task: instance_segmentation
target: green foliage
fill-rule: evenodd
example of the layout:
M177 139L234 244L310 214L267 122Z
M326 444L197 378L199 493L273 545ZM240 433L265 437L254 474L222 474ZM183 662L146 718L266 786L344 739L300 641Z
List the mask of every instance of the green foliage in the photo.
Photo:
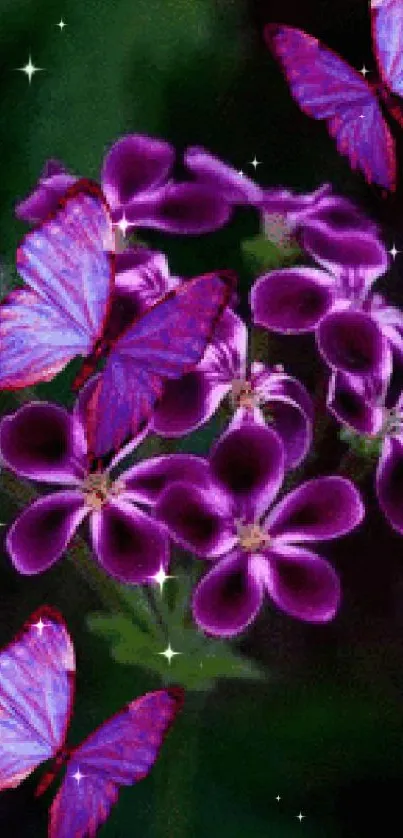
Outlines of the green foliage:
M212 689L216 680L221 678L259 680L263 679L264 675L257 665L232 649L228 642L215 642L201 634L195 626L172 626L168 638L145 632L128 617L98 612L87 615L87 624L90 630L108 643L112 658L122 665L141 667L160 676L165 683L173 682L182 684L187 690L203 691ZM169 643L172 650L178 652L169 662L161 653L167 648Z
M369 459L376 459L380 456L383 439L382 435L380 434L372 436L361 435L347 428L340 428L339 436L342 441L348 444L352 452L359 457Z
M300 260L302 253L296 242L290 239L280 243L269 240L265 235L261 234L244 240L241 244L242 254L247 270L254 276L267 271L293 265Z

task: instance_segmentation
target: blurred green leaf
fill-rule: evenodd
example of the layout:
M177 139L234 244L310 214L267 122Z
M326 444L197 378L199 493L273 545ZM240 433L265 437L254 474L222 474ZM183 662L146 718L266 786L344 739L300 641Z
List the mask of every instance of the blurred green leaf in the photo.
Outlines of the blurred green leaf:
M87 618L87 625L91 631L109 643L111 657L123 665L139 666L157 673L167 682L172 681L183 684L188 690L204 690L212 688L215 680L222 678L261 680L266 676L254 662L233 651L228 643L213 641L198 631L195 626L187 627L176 626L164 644L155 637L142 631L138 626L133 624L128 617L103 613L92 613ZM170 662L162 653L169 643L175 653Z
M281 244L270 241L263 233L250 238L243 240L241 244L242 255L247 269L252 275L257 275L266 271L284 267L298 262L301 257L301 251L297 244L293 241L288 241Z
M372 437L358 434L347 428L340 428L339 436L342 441L348 444L351 450L360 457L375 459L380 456L383 438L380 434Z

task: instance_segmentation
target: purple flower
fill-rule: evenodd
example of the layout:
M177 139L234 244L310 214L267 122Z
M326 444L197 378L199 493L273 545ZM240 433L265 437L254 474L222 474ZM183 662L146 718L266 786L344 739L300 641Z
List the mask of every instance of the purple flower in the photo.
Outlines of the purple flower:
M63 164L55 160L49 160L46 164L37 185L31 194L16 205L16 217L30 223L36 224L44 220L52 213L56 211L60 200L67 190L78 178L68 173Z
M201 426L213 415L224 398L230 395L234 408L252 413L256 422L269 422L282 439L284 445L287 468L294 468L303 460L309 448L312 435L312 404L309 394L298 380L285 374L281 367L269 368L260 363L253 362L248 373L247 365L248 349L247 330L242 320L228 308L218 325L213 338L202 359L193 371L175 381L166 382L161 400L154 411L151 426L157 434L169 436L179 436L190 432Z
M296 194L283 187L269 188L262 188L243 173L238 171L201 147L190 147L185 151L184 160L185 164L196 178L200 182L220 190L227 201L233 205L253 206L261 213L263 229L269 238L273 239L273 226L277 237L282 230L281 241L295 235L302 246L318 259L327 257L334 247L333 238L336 233L342 236L347 232L372 232L376 234L378 230L377 225L369 219L348 199L332 194L331 184L324 184L309 194ZM343 238L338 241L338 265L344 258ZM351 258L348 252L345 258Z
M148 227L172 233L197 234L210 232L224 225L229 219L231 207L217 188L205 184L192 182L174 182L171 173L175 159L174 148L167 142L140 134L130 134L119 139L111 148L104 159L101 176L101 185L112 212L113 222L118 223L124 216L128 228ZM20 219L33 223L41 221L55 209L61 196L77 178L67 174L62 164L49 161L37 186L31 194L17 205L16 214Z
M15 521L7 535L6 545L14 566L23 574L36 574L48 569L61 557L81 523L88 517L91 542L97 559L105 571L123 582L137 584L146 582L162 567L167 568L169 559L168 540L163 526L153 518L147 507L152 508L167 480L182 477L203 483L206 467L198 458L186 455L156 457L136 464L115 478L111 475L118 463L128 452L129 446L122 450L105 470L90 471L86 442L80 418L82 404L79 400L72 415L62 407L46 402L31 402L0 421L0 450L4 463L19 476L64 487L33 502ZM130 451L145 437L143 433L130 443Z
M359 434L369 439L380 440L380 456L376 473L376 492L380 506L387 520L393 529L403 535L403 391L390 407L386 388L381 389L372 383L358 380L354 377L338 373L331 378L328 399L329 409L341 423L351 428Z
M142 247L129 248L115 255L115 280L112 291L111 304L105 331L106 338L110 341L114 340L151 306L158 302L161 298L181 284L181 278L170 275L167 259L163 253Z
M314 542L336 538L349 532L362 521L364 509L359 493L351 482L340 477L326 477L308 481L271 507L284 478L284 459L282 445L273 430L251 420L237 418L213 448L209 460L211 485L205 488L186 480L168 485L157 502L156 513L177 542L197 555L216 562L196 587L193 598L193 611L196 622L207 633L220 636L230 636L241 632L256 617L266 592L278 607L293 617L312 622L324 622L333 618L339 605L340 587L337 575L329 563L304 545Z
M381 295L370 292L373 282L387 270L388 258L384 247L371 232L354 232L343 236L344 258L348 251L351 266L347 268L343 261L337 265L338 251L338 237L334 236L334 251L321 261L327 271L309 267L300 267L273 271L257 279L251 291L251 305L255 323L278 332L293 334L315 331L318 347L325 361L331 368L362 376L377 376L386 381L390 374L392 356L391 346L403 356L403 317L400 312L387 304Z

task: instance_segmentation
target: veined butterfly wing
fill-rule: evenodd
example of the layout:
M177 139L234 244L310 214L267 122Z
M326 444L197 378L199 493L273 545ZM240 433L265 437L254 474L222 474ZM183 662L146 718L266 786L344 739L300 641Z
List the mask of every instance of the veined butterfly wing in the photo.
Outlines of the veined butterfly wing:
M269 25L265 29L265 39L274 56L279 60L290 87L293 96L303 112L318 120L325 120L329 133L335 139L338 151L348 157L351 167L362 171L369 183L374 182L392 191L396 185L396 161L394 140L383 116L375 94L362 76L331 50L325 47L315 38L298 29L286 26Z
M157 759L159 751L167 733L183 703L183 690L176 687L149 693L132 702L93 733L73 753L68 763L66 775L51 808L50 817L49 838L94 838L100 825L107 819L111 808L117 800L120 786L133 784L144 778L149 772Z
M17 636L0 654L0 790L16 787L40 764L56 754L64 743L73 700L75 676L75 658L73 645L63 620L55 610L44 607L34 613Z

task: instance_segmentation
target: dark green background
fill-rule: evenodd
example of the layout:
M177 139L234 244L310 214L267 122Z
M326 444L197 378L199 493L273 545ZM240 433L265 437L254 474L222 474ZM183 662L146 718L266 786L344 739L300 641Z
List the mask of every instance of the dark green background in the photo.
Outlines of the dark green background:
M253 175L250 159L261 160L256 179L267 185L283 184L304 191L330 179L338 191L356 198L385 225L386 241L403 249L401 197L384 200L340 159L323 126L303 116L292 101L280 73L260 40L264 22L275 21L297 25L318 36L358 66L373 67L367 0L264 1L214 0L0 0L0 196L0 257L6 267L13 264L15 246L24 228L13 216L13 205L33 187L47 157L61 158L71 170L96 179L105 150L123 133L140 131L168 139L181 151L189 144L201 144ZM364 486L368 509L366 524L359 532L324 549L341 574L344 596L341 612L332 625L315 628L290 620L268 606L240 646L265 667L268 679L258 684L231 681L220 685L204 700L191 694L151 776L136 788L125 790L102 833L103 838L267 838L365 836L372 824L384 833L388 817L399 817L403 784L402 688L403 584L403 540L389 531L375 505L370 478ZM0 560L0 641L7 642L34 608L46 602L63 610L76 643L78 663L77 698L71 738L75 743L126 701L158 684L157 678L139 669L120 666L110 659L107 645L90 634L85 625L86 614L100 604L68 563L62 562L43 576L26 580L17 575L4 552ZM148 233L142 238L167 250L173 272L189 275L220 267L238 269L244 292L252 280L242 264L239 242L259 229L255 214L240 211L227 229L206 237L184 239ZM21 788L0 797L0 835L44 837L50 796L34 802L34 781L28 780ZM316 370L310 339L275 342L273 352L313 387ZM336 427L331 425L316 473L327 473L337 468ZM37 389L41 396L69 403L69 374ZM14 69L25 64L30 53L35 64L46 69L29 82ZM393 299L400 300L399 256L388 280ZM1 500L1 520L9 522L17 510L5 495ZM207 451L214 434L213 424L198 436L201 449ZM14 407L12 397L2 394L1 414ZM62 15L67 25L62 33L55 25ZM295 817L300 810L307 816L301 824Z

